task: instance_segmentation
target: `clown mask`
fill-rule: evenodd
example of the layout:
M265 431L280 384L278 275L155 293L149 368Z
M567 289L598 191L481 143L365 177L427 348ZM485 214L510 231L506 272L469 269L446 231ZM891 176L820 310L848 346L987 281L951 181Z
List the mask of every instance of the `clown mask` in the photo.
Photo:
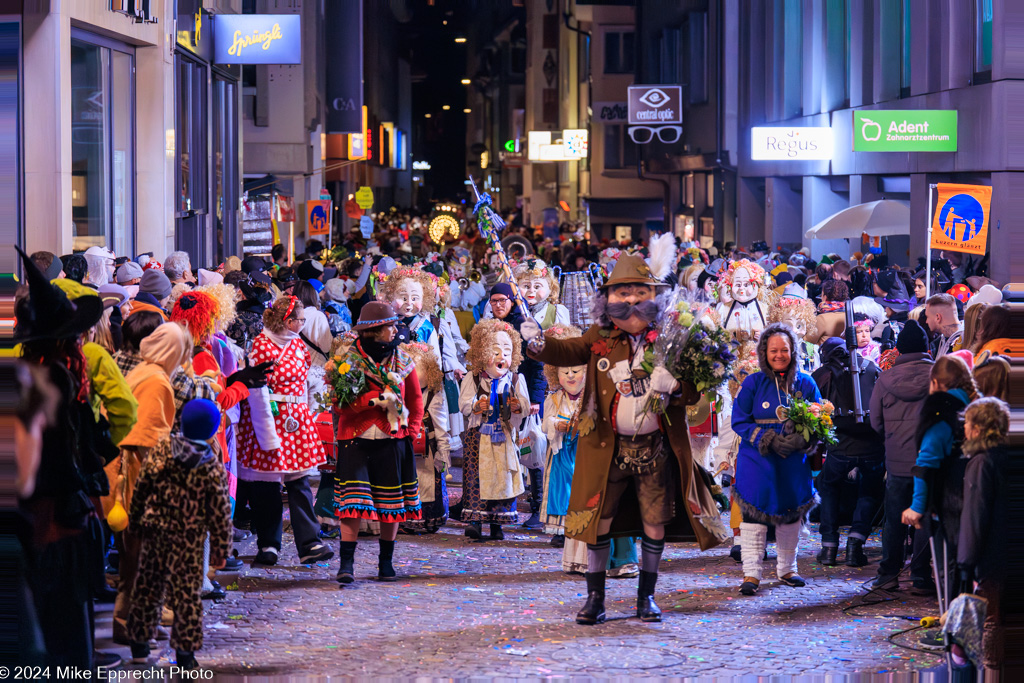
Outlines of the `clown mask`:
M411 317L419 314L423 305L423 285L409 277L398 284L391 303L397 313L402 317Z
M550 286L546 278L524 278L519 281L519 286L524 297L528 305L532 307L547 300L551 292Z
M569 394L573 396L579 395L583 388L585 381L587 368L584 364L580 366L560 367L558 370L558 380L561 387Z
M802 340L805 336L807 331L806 323L801 316L794 314L788 314L783 317L781 322L789 325L795 332L798 338Z
M758 284L753 280L749 271L745 268L737 268L733 274L731 292L732 298L742 303L747 303L756 298L758 294Z
M489 350L485 372L492 379L497 379L505 375L510 369L513 353L513 343L509 334L502 331L495 335L493 348Z
M624 284L609 287L607 297L608 305L624 303L634 306L654 299L656 295L655 287L641 284ZM625 319L609 316L613 323L620 329L632 335L638 334L649 326L653 320L646 320L635 314Z

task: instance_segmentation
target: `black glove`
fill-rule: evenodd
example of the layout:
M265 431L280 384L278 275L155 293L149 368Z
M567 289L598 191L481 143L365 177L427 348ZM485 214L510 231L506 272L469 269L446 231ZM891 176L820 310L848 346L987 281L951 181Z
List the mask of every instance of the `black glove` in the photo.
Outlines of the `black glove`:
M238 381L250 389L265 387L267 381L267 375L273 368L274 364L271 360L267 362L241 369L226 378L226 387Z
M780 456L784 458L796 452L805 452L809 445L807 440L797 433L786 435L777 435L772 444L772 449Z

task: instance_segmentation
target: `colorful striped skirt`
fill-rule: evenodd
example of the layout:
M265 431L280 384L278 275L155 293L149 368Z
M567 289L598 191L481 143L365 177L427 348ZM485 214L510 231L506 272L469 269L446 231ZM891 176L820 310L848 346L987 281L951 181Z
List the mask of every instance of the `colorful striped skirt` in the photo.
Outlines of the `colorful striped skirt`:
M336 517L363 519L385 522L398 522L421 519L421 504L418 493L418 481L413 452L408 439L390 439L370 440L358 438L339 442L334 491L334 509Z

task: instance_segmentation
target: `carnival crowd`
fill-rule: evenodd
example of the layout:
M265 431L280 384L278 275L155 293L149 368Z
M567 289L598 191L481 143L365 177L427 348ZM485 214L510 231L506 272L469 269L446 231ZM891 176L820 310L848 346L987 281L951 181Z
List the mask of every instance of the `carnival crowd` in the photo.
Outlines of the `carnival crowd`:
M643 244L591 243L565 225L560 240L509 227L503 250L469 226L459 240L439 247L428 240L425 220L395 214L379 216L373 239L352 231L331 249L312 239L293 258L281 243L269 254L196 265L186 252L130 257L93 246L83 254L23 253L25 277L16 300L17 477L22 662L114 667L121 658L94 649L94 601L114 599L114 642L130 646L134 662L149 662L157 640L169 639L180 667L194 666L203 643L202 600L225 597L215 571L242 566L231 545L255 534L255 569L280 562L285 499L299 564L338 561L337 583L351 585L359 540L377 536L378 580L394 582L397 535L434 533L454 520L475 543L501 541L508 524L545 532L563 552L563 570L586 575L587 599L576 620L583 625L604 622L604 577L639 576L637 616L648 622L662 619L654 594L665 541L696 541L703 550L732 541L740 594L755 596L764 578L766 544L775 537L779 582L803 587L797 557L809 518L819 522L818 563L866 566L865 540L881 526L882 552L873 589L953 597L974 592L987 600L984 647L950 636L956 662L997 672L1002 660L999 604L1004 587L1005 478L1010 356L1021 352L1022 341L1010 338L1011 311L981 262L955 253L941 254L930 272L891 265L871 252L811 259L809 250L779 253L763 242L702 248L670 237ZM653 362L663 297L671 295L730 337L717 368L718 386L704 387ZM805 403L830 436L801 430L792 412ZM462 461L461 499L449 493L452 463Z

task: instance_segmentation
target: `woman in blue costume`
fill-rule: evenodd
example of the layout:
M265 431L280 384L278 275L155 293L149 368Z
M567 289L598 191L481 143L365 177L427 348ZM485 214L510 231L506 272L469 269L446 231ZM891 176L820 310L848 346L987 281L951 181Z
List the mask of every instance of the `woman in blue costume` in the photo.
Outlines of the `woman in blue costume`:
M760 584L768 524L775 525L778 556L777 572L781 582L800 588L806 582L798 575L796 557L801 528L808 512L818 503L806 454L814 448L787 424L780 409L788 406L791 397L817 402L821 400L819 389L809 374L798 371L799 360L794 352L798 342L795 332L786 323L775 323L766 327L760 337L757 349L761 371L750 375L745 380L733 406L732 427L741 440L737 458L736 496L743 516L741 527L744 580L739 591L745 595L754 595Z

